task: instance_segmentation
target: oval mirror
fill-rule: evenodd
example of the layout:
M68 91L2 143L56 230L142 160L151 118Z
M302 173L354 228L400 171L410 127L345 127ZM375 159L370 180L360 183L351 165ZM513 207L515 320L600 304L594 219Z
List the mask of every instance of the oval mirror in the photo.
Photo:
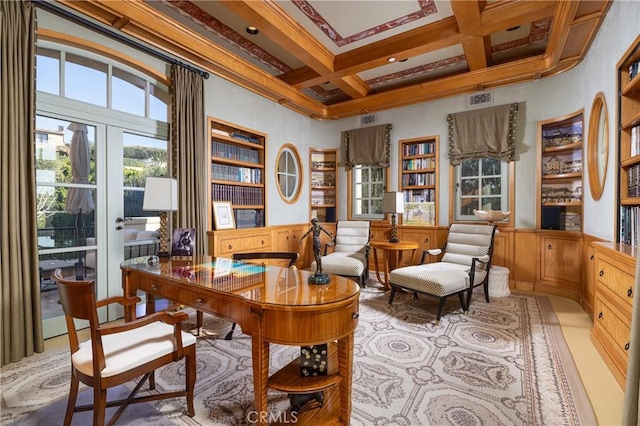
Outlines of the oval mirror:
M605 97L601 91L595 97L593 103L589 120L588 139L588 159L589 181L591 194L594 200L598 200L602 195L606 176L608 159L609 143L608 114Z
M276 158L276 177L277 187L281 197L286 203L292 204L298 199L302 183L301 166L300 158L297 150L293 144L284 144L280 149Z

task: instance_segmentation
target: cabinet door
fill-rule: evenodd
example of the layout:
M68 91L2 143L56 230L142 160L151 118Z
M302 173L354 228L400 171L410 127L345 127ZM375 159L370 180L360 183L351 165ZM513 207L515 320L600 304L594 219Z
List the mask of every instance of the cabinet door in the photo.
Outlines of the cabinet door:
M399 229L399 240L414 241L418 243L419 247L416 251L412 260L410 251L403 252L403 259L404 265L411 265L418 264L420 261L424 250L437 248L433 231L428 229L419 229L412 228L408 229ZM439 260L437 257L431 256L427 256L425 259L425 263L435 262Z
M278 228L275 232L276 251L281 252L287 252L292 251L291 249L292 245L291 240L291 230L288 228Z
M576 239L569 239L561 237L541 235L540 239L541 245L541 279L544 280L565 283L572 283L578 285L581 283L581 264L580 260L581 252L581 242Z

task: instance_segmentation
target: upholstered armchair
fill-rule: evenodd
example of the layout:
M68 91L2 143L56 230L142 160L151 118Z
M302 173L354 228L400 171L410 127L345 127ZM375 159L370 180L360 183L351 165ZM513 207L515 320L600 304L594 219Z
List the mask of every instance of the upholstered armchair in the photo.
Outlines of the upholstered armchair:
M361 287L365 287L369 272L368 266L370 233L370 221L355 221L341 220L337 222L336 233L333 240L325 246L323 255L321 258L321 268L323 273L332 274L353 278L358 281ZM311 266L311 270L315 271L317 267L315 260Z
M426 250L423 254L420 265L403 267L391 271L390 276L391 293L388 304L392 304L397 289L401 288L414 293L414 299L420 293L439 299L436 324L439 324L446 301L449 296L457 295L462 309L466 313L470 306L473 289L478 286L483 285L486 301L489 302L489 295L488 282L492 256L495 231L495 225L473 224L452 224L449 229L447 241L443 249ZM438 262L424 264L428 255L437 256L442 255L442 259Z

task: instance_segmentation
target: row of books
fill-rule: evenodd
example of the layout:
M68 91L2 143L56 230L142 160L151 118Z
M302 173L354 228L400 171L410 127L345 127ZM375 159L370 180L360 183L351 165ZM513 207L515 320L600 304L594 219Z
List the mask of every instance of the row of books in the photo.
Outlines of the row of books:
M261 169L257 168L253 168L233 166L229 165L213 164L212 167L212 179L246 183L262 183L261 174Z
M428 158L421 158L415 159L403 160L402 166L403 170L414 170L435 169L435 158L430 157Z
M620 243L637 246L638 225L640 217L640 206L634 206L632 207L620 206L620 217L619 240Z
M631 167L627 171L627 197L640 197L640 165L636 165Z
M435 189L414 189L410 190L403 190L405 204L406 203L414 202L417 203L426 202L430 202L435 201Z
M234 211L234 215L237 229L244 228L263 227L265 226L264 217L264 210L250 210L236 209Z
M629 65L629 81L630 81L638 75L640 64L640 60L638 60Z
M238 132L229 132L221 129L217 129L213 128L215 129L211 129L211 133L215 138L215 134L226 136L235 139L258 144L261 144L261 140L259 138L249 135Z
M640 154L640 125L630 128L630 156L632 157Z
M263 188L257 187L251 187L217 184L212 184L212 201L230 201L234 205L263 205Z
M435 142L422 142L424 143L408 144L403 145L403 156L411 156L429 154L433 154L435 151Z
M407 174L402 174L402 185L405 186L435 185L435 173L411 173Z
M230 159L240 161L259 164L260 162L260 154L258 151L240 146L233 145L221 142L215 141L212 144L212 156L220 158Z

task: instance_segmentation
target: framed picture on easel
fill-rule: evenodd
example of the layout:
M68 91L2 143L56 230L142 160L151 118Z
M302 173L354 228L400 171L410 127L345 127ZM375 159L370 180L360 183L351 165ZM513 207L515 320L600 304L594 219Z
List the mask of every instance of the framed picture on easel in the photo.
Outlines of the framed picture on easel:
M231 202L221 202L217 201L212 203L213 205L214 226L216 230L231 229L235 229L235 224Z
M171 250L171 257L191 257L194 255L195 247L195 228L177 228L173 230Z

